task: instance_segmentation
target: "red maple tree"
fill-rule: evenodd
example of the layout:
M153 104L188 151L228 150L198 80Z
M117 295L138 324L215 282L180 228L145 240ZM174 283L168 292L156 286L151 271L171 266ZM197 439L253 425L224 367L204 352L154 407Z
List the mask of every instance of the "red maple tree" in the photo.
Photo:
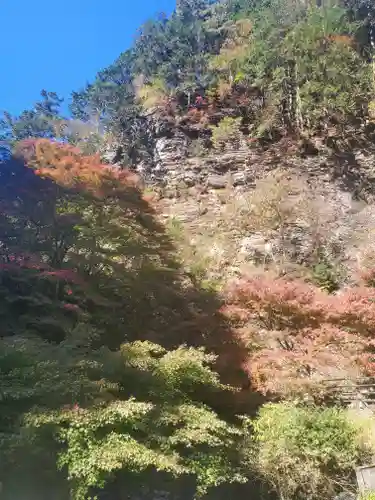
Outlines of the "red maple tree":
M247 358L244 364L245 369L258 389L265 393L293 394L311 390L322 390L322 380L338 378L354 378L360 375L371 375L375 373L375 356L373 352L375 344L375 289L362 287L345 290L336 295L329 295L317 288L303 282L263 277L244 279L232 283L227 292L227 302L222 311L231 321L235 330L237 341L247 349Z

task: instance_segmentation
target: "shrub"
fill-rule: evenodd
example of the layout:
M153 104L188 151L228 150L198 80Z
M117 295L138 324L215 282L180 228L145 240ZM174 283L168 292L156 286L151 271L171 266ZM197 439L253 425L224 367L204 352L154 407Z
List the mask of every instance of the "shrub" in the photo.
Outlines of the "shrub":
M320 249L324 249L324 253L330 256L333 242L331 227L337 215L337 208L334 204L322 203L322 198L314 189L314 195L306 178L287 170L278 169L258 180L255 189L241 197L236 196L226 208L228 224L242 231L243 236L258 233L271 242L276 250L273 254L273 261L280 265L289 262L312 265L316 264L316 257Z
M375 500L375 491L370 490L363 493L359 496L359 500Z
M330 293L337 291L339 288L340 280L340 276L337 270L331 263L325 260L322 260L313 266L312 275L314 283L320 288Z
M223 149L228 143L237 142L239 141L242 135L240 129L241 122L241 118L226 117L221 120L217 126L211 126L212 134L212 141L214 148L219 149Z
M370 457L371 450L361 445L359 431L347 415L346 411L336 408L300 407L290 403L279 403L277 404L267 404L260 410L258 418L251 425L254 433L255 449L252 457L255 461L255 467L259 474L266 478L281 498L287 499L320 500L331 498L339 491L355 488L354 467Z
M167 90L164 82L161 78L156 78L150 83L141 85L137 91L137 95L142 104L145 109L150 109L158 106L162 106L166 103L167 97Z
M189 156L194 157L203 157L203 156L207 155L208 151L205 144L205 141L201 139L195 139L197 140L193 140L189 146L188 151Z
M255 188L244 200L243 206L238 208L238 213L241 217L239 222L242 229L254 232L260 231L266 234L270 234L275 231L279 231L283 235L288 224L292 223L305 211L306 203L307 186L297 178L286 171L280 170L276 170L270 175L258 180Z
M176 241L180 241L183 237L184 229L182 222L176 217L171 217L168 221L167 225L167 229L169 233Z

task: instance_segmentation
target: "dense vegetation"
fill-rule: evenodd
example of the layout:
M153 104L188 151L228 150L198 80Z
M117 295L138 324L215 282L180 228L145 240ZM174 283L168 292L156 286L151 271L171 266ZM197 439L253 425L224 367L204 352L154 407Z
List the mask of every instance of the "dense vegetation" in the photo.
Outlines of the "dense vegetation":
M55 93L43 91L40 102L17 117L5 112L1 122L0 203L0 469L1 497L7 500L168 498L189 499L207 495L216 499L230 495L322 500L344 491L355 491L354 467L367 462L374 453L373 420L345 410L325 380L374 376L375 291L373 270L375 249L345 288L332 256L328 232L306 192L277 177L256 186L247 211L237 212L232 219L244 233L265 230L279 235L284 258L231 283L207 283L204 272L188 272L171 230L159 220L157 203L144 192L131 167L151 158L155 138L148 124L150 114L190 132L192 144L207 150L222 150L228 144L269 144L285 136L323 143L371 133L374 108L373 58L375 7L367 0L309 2L301 0L178 0L175 12L169 18L162 16L143 25L133 46L83 90L72 93L70 118L60 114L62 101ZM288 231L304 218L305 236L310 245L301 260L307 273L292 277L284 269L300 262ZM109 144L121 145L115 167L105 163L100 154Z

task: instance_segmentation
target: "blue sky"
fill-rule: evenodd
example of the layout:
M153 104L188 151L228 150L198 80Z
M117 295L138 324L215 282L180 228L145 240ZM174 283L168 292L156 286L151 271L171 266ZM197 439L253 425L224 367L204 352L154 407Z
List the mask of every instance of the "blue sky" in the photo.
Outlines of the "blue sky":
M54 91L64 97L68 97L71 90L77 90L94 77L95 73L108 65L124 50L131 44L134 35L140 24L158 12L171 12L175 5L175 0L66 0L62 1L50 0L0 0L0 36L1 40L0 75L0 110L6 110L16 114L29 107L38 99L40 90L44 88L49 91Z

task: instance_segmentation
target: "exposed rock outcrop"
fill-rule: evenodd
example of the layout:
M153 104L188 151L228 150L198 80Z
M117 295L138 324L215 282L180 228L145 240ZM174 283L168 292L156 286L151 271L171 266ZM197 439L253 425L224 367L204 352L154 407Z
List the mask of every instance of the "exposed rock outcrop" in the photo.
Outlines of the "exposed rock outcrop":
M287 154L276 146L272 151L258 150L242 144L238 147L226 148L225 151L206 150L204 155L197 156L191 153L190 147L199 132L180 126L171 120L163 119L152 113L148 118L149 133L154 137L152 153L147 165L142 161L135 169L144 176L147 182L170 186L205 186L211 189L222 189L229 186L251 188L256 180L276 168L291 169L309 176L313 179L319 179L320 184L324 184L333 191L339 190L343 193L350 193L356 198L361 198L369 201L373 199L375 191L375 148L369 151L360 149L343 152L336 152L326 149L319 154L304 157L297 153ZM115 157L115 150L106 154ZM207 130L201 131L206 135Z
M348 268L354 268L370 246L365 236L353 238L353 234L369 235L375 228L375 216L369 206L373 203L375 194L375 149L368 151L361 149L348 152L336 152L325 149L310 155L275 148L266 151L242 145L218 151L213 148L206 149L198 157L191 143L199 137L199 130L180 125L170 120L164 120L151 112L148 122L153 139L153 150L150 159L139 164L135 167L148 185L153 186L160 193L159 209L165 219L172 218L183 224L191 246L206 254L211 263L209 268L216 269L212 262L216 261L217 275L223 274L223 269L238 270L240 265L281 261L284 257L303 267L311 258L316 237L308 221L296 219L287 229L282 243L277 231L266 234L260 230L250 231L239 227L238 213L232 212L233 202L240 203L254 188L259 180L280 169L305 178L311 195L316 195L316 203L325 214L321 219L320 238L324 232L325 250L335 262L338 254ZM375 236L374 232L374 256L375 252Z

